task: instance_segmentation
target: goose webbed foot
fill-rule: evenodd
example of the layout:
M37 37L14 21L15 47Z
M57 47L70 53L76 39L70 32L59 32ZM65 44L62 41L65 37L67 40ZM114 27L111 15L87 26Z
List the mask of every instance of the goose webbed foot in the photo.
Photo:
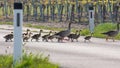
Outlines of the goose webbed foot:
M73 42L73 39L71 39L71 42Z
M115 42L115 40L116 39L112 38L113 42Z

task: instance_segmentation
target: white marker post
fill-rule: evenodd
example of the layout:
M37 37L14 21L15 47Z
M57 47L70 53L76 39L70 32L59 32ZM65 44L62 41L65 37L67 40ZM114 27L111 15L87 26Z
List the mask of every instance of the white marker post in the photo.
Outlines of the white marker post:
M95 27L94 22L94 7L93 6L89 6L89 28L91 33L95 32L94 31L94 25Z
M14 57L13 61L15 62L13 63L19 62L22 58L22 28L23 18L23 14L22 3L14 3L14 54L13 58Z

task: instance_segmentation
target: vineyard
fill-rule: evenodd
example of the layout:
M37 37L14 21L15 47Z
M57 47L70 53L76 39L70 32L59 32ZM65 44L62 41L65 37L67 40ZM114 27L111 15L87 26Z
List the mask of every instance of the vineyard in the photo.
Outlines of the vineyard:
M13 18L13 9L14 11L13 4L15 2L13 1L18 2L16 1L21 2L23 3L23 7L24 21L29 21L46 22L60 22L71 21L75 21L77 23L87 23L88 21L88 11L89 11L88 9L90 5L93 5L94 6L95 16L95 23L112 22L118 22L120 19L120 1L118 0L4 0L0 0L0 19L1 21L5 19L9 19L12 20Z

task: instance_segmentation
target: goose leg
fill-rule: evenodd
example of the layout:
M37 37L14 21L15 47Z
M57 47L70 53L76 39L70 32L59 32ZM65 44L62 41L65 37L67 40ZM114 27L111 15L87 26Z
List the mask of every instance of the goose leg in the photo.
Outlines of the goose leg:
M47 42L48 42L47 38L46 41Z
M113 38L112 36L113 42L115 42L114 36Z
M61 38L61 42L63 42L64 38Z
M7 40L6 38L5 42L9 41Z
M33 39L32 37L31 42Z
M36 42L38 42L38 39L36 39Z
M71 42L73 42L73 39L71 39Z
M89 42L92 42L90 40L89 38Z
M23 42L26 42L26 39L23 39Z
M86 40L83 41L86 42Z
M60 42L63 42L64 38L60 38Z
M58 37L58 42L60 42L59 38Z
M40 39L37 39L37 43L39 40Z
M109 37L107 35L106 40L107 42Z
M11 41L12 43L12 39L10 39Z
M22 41L25 42L25 40Z
M62 39L58 38L58 42L61 42L61 40Z
M60 37L58 37L58 42L61 42L62 40L62 38Z
M53 42L52 38L51 40L50 38L51 42Z
M44 41L44 39L41 40Z
M37 43L39 40L39 38L37 38Z

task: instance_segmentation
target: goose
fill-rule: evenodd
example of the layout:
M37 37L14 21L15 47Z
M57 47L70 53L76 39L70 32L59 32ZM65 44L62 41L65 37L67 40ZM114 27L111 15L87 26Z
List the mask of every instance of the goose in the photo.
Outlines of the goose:
M116 35L117 36L119 32L119 25L120 23L117 23L117 30L113 30L102 33L100 33L106 35L106 40L107 42L109 38L112 38L113 42L116 40L114 39Z
M32 38L31 41L34 39L37 41L38 41L40 37L42 32L44 31L42 30L40 30L38 34L34 34L31 38Z
M49 33L49 34L42 36L42 41L46 40L46 42L48 42L48 38L52 32L51 30Z
M28 35L28 34L30 30L31 29L27 29L26 31L27 32L22 34L23 36L23 37L27 35Z
M92 35L86 36L85 35L84 42L86 42L86 40L90 41L90 40L93 35L93 33L90 34Z
M11 32L11 33L4 36L3 38L5 38L5 42L8 42L6 41L11 40L12 42L13 36L13 32Z
M70 39L72 43L73 41L73 37L76 37L78 32L78 31L77 29L75 33L76 34L72 33L67 36L69 39L69 41Z
M71 30L71 23L73 22L70 22L68 26L68 29L66 30L61 31L53 35L57 35L55 36L58 37L58 43L61 39L61 42L64 38L65 37L66 37L70 34Z
M76 40L78 43L78 39L80 36L80 32L83 30L79 30L79 31L78 35L73 39L77 39Z
M53 40L55 37L54 33L52 36L51 34L48 38L49 41L50 39L53 43ZM55 31L55 33L56 33L56 32Z
M70 34L70 35L68 35L68 38L71 39L71 42L73 42L75 38L78 43L78 39L80 37L80 32L81 32L81 30L78 31L77 29L75 34ZM79 33L78 32L79 32ZM78 33L78 34L77 34Z
M23 38L23 42L25 42L26 41L27 43L30 38L32 33L30 32L29 31L28 35L24 36Z

